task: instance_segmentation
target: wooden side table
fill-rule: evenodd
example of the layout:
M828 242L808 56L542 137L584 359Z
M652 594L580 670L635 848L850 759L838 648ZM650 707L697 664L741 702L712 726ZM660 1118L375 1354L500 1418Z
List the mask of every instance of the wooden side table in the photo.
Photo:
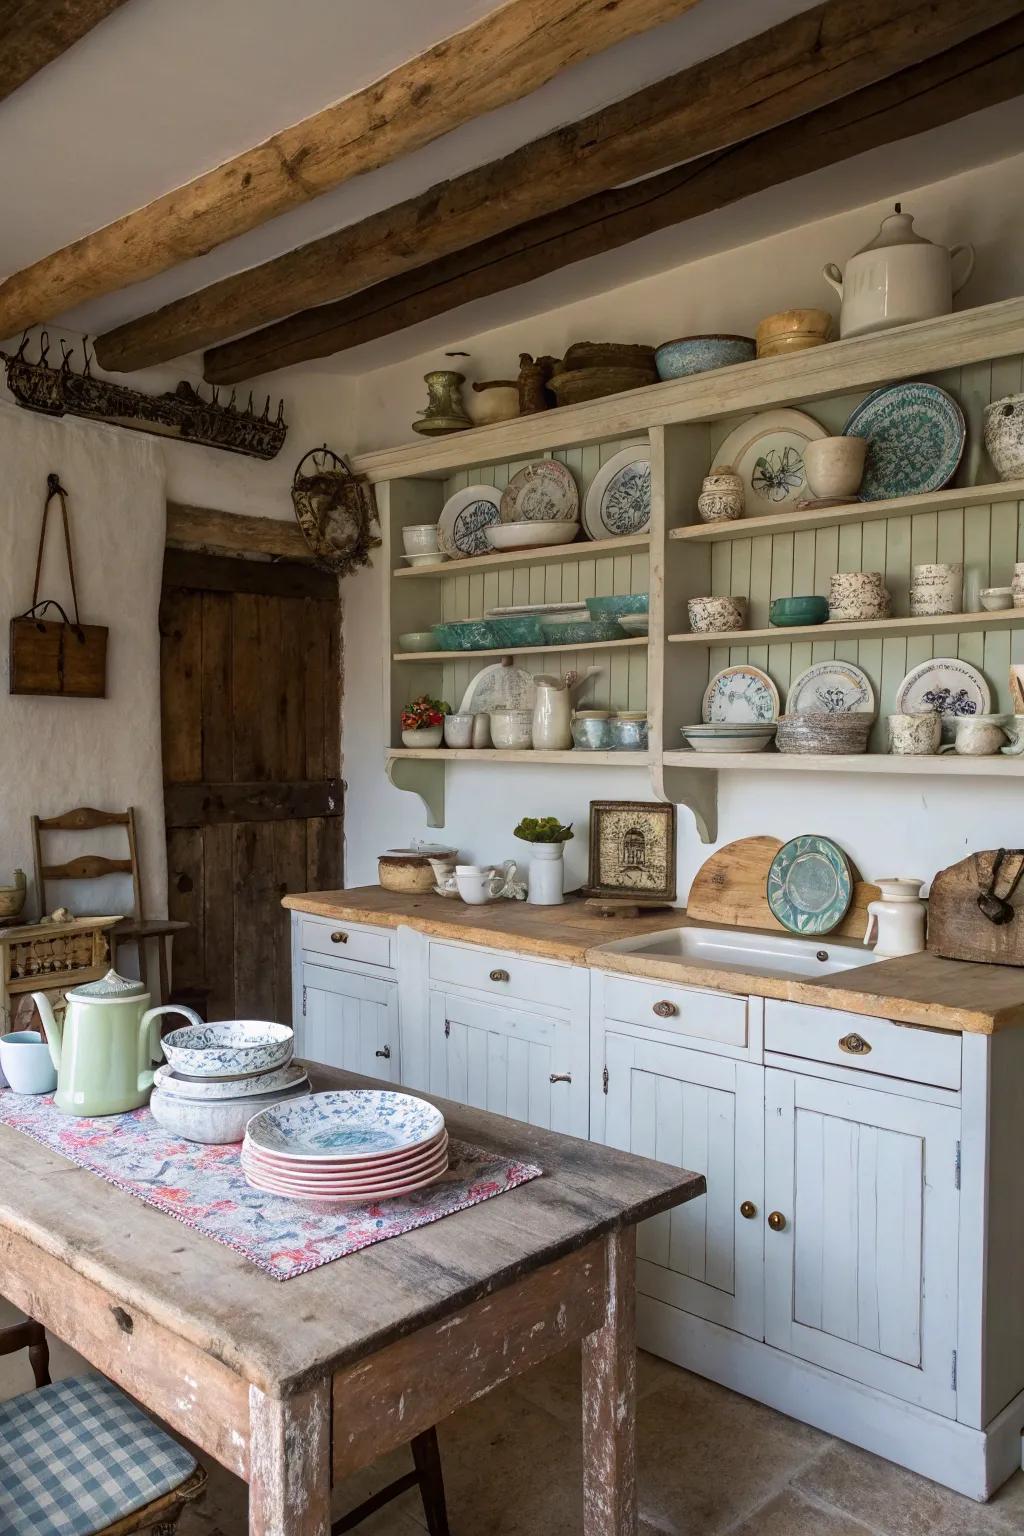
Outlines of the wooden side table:
M108 931L122 920L116 916L75 917L66 922L26 924L0 928L0 1024L4 1030L18 1027L12 1017L25 995L35 991L63 993L68 988L101 978L111 964Z

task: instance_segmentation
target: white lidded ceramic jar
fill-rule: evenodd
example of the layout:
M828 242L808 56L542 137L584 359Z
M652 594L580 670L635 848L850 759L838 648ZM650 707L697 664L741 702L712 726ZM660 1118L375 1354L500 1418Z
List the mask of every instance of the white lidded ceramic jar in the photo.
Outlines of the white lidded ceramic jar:
M831 262L824 267L823 276L841 298L840 335L846 338L951 313L953 296L964 286L973 271L975 255L972 245L939 246L914 231L912 215L903 213L898 202L893 213L883 220L876 237L849 259L844 274ZM965 256L958 282L953 280L953 264L960 255Z
M531 847L531 856L528 873L528 903L538 905L549 905L562 904L564 900L563 887L563 843L533 843Z

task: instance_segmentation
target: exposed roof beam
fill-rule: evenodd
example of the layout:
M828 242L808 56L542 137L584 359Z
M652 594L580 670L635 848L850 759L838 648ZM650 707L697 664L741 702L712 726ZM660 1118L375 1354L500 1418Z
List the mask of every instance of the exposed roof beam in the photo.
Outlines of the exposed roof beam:
M910 137L1024 93L1024 17L1017 17L933 58L747 142L625 187L607 191L337 302L310 309L207 352L204 373L209 383L234 383L283 366L344 351L645 236L882 145Z
M0 102L64 52L112 12L124 4L126 0L0 0Z
M335 300L598 192L751 137L942 51L1022 10L1017 0L871 0L829 0L733 48L486 165L290 253L230 277L105 334L97 340L96 357L106 370L129 371L158 363L252 329L311 305Z
M508 0L504 5L363 89L143 207L33 264L0 284L0 338L181 264L358 176L389 163L482 114L528 95L568 67L691 9L698 0ZM60 10L102 10L99 0L63 1ZM47 0L44 9L58 9L57 0Z

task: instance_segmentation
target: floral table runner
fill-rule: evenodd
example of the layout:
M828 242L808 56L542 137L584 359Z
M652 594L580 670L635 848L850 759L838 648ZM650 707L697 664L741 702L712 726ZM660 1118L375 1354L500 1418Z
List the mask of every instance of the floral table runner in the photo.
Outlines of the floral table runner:
M4 1090L0 1092L0 1122L27 1135L126 1192L238 1252L274 1278L284 1280L506 1192L541 1175L541 1169L453 1139L449 1141L449 1170L442 1180L419 1193L361 1206L330 1208L264 1193L249 1186L240 1166L240 1144L210 1146L184 1141L159 1127L147 1107L124 1114L92 1118L70 1117L57 1109L49 1096L29 1097Z

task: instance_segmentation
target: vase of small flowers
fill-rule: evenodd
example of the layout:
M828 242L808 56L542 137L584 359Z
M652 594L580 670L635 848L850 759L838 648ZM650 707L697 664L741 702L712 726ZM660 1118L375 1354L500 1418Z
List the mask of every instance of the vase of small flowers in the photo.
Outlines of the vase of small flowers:
M561 904L563 900L563 857L564 843L573 838L572 825L562 825L556 817L528 818L522 819L514 831L514 836L531 844L531 858L528 875L528 900L530 904L547 905Z
M444 718L450 711L450 704L423 694L404 707L401 716L403 746L411 748L439 748L442 742Z

